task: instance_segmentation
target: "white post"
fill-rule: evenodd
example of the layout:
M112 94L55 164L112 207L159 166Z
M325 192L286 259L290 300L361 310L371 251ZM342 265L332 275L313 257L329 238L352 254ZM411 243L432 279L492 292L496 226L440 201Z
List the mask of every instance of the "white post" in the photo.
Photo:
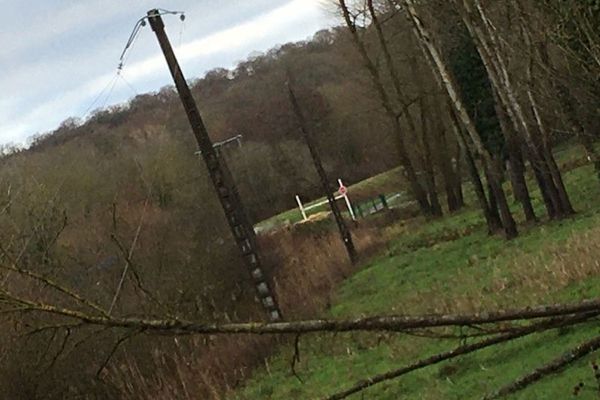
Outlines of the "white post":
M353 221L356 221L356 217L353 210L351 203L347 194L344 194L344 198L346 202L349 212Z
M356 221L356 217L350 201L346 191L343 195L345 201L349 212L353 221ZM344 186L342 180L340 179L338 179L339 187L340 187Z
M295 196L295 197L300 210L303 217L304 222L305 221L308 219L304 208L302 203L298 195Z

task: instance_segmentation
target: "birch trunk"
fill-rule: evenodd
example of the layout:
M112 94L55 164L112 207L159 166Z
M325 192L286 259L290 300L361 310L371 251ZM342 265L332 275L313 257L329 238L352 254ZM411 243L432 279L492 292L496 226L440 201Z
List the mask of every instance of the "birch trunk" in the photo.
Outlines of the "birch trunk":
M510 167L509 174L515 198L520 202L527 222L533 222L538 221L532 205L529 190L525 178L525 168L520 147L519 141L511 130L504 110L500 103L496 89L492 87L492 91L495 101L495 109L506 144Z
M355 25L351 17L345 0L338 0L345 22L351 34L352 39L364 63L365 67L368 71L372 82L382 102L382 105L392 124L393 128L396 147L405 176L409 183L412 192L423 214L428 215L432 215L432 208L428 198L427 193L420 183L411 160L405 147L404 141L404 137L398 116L382 83L378 70L369 56L363 42L359 36Z
M492 84L496 87L499 97L517 132L521 132L528 147L528 155L531 161L533 168L537 170L536 177L541 190L545 192L544 198L549 217L562 217L569 213L568 207L562 200L548 161L544 154L539 138L534 137L522 107L517 97L502 51L503 46L485 12L480 0L472 0L472 4L467 0L462 0L462 7L458 4L458 0L453 0L457 5L464 22L473 38L484 63Z
M458 139L460 148L461 148L464 155L468 173L480 207L484 215L487 225L489 234L496 233L502 229L502 223L498 215L492 213L490 207L480 175L477 166L476 162L467 140L459 122L451 105L450 100L448 100L447 107L448 113L452 126L453 131Z
M481 157L483 161L486 174L499 208L504 231L506 238L514 238L518 234L515 222L508 206L505 194L500 183L500 176L492 165L494 164L491 156L485 148L472 120L467 111L458 93L457 86L452 78L446 65L437 47L433 42L430 34L424 25L415 7L415 0L402 0L418 38L422 43L426 49L433 64L436 68L435 72L439 77L447 94L451 100L452 104L457 116L465 128L476 150Z

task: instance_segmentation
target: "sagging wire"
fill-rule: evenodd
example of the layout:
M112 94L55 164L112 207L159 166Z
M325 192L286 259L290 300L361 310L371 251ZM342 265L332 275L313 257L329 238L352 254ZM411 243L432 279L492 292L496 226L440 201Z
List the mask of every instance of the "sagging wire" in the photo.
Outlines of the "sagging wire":
M127 81L121 73L124 67L128 52L133 46L142 28L146 26L147 22L148 16L144 16L137 21L120 56L117 71L117 79L120 78L133 92L137 94L137 92L133 86ZM130 260L132 256L140 234L148 203L148 197L145 202L142 214L135 236L128 253L128 258L119 281L108 312L109 316L111 314L117 302L130 266ZM183 11L173 11L162 9L157 9L158 13L154 13L153 15L165 15L169 14L174 15L180 15L180 19L183 23L185 20L185 15ZM180 43L183 33L183 26L180 35ZM113 88L116 83L116 79L113 84Z
M118 65L117 69L119 72L123 69L126 59L126 55L135 42L142 28L146 26L147 22L148 16L144 16L137 21L120 56ZM165 15L179 15L182 22L184 22L186 17L184 11L173 11L159 8L157 13L153 14L156 16Z
M118 75L116 73L111 79L111 80L107 82L106 86L102 89L92 102L85 110L82 115L82 117L83 117L88 114L89 110L90 112L92 108L98 102L105 93L110 87L110 90L108 96L109 96L113 89L117 79L118 79Z
M127 79L121 74L119 74L120 79L122 80L131 91L134 95L134 96L138 96L139 94L139 93Z
M128 80L127 81L121 73L133 46L141 30L147 23L148 16L144 16L137 21L119 58L119 63L115 75L109 80L105 86L92 101L79 118L84 118L92 109L97 104L103 104L99 107L101 108L105 107L109 100L120 78L136 96L138 93ZM186 17L183 11L173 11L162 9L157 9L158 13L155 15L179 15L182 22L184 22ZM180 32L180 43L183 33L183 25Z
M100 109L104 109L106 106L106 105L110 99L114 90L116 86L118 81L119 73L116 74L115 78L118 78L113 81L113 82L108 93L101 106Z

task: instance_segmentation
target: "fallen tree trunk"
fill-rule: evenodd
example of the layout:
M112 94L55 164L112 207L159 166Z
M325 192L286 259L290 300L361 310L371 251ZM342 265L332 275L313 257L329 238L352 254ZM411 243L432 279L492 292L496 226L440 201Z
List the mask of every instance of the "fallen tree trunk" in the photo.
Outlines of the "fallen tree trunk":
M291 334L323 332L380 331L400 332L406 330L450 326L471 326L479 324L489 324L510 321L527 320L539 318L547 318L600 311L600 299L587 300L574 304L559 304L528 307L520 309L483 312L471 314L442 314L407 316L375 316L341 320L333 319L321 319L272 323L266 322L223 323L205 323L172 319L121 318L96 314L91 314L80 311L32 301L16 297L5 291L0 291L0 304L8 305L7 309L0 309L0 313L43 313L75 320L84 324L118 328L138 329L144 331L157 331L179 335L188 334Z
M462 345L452 350L436 354L432 356L413 363L407 366L368 378L359 382L352 387L344 391L332 395L326 398L328 400L340 400L380 383L405 375L413 371L437 364L441 362L471 353L495 345L503 343L535 333L584 322L598 314L594 313L585 316L557 319L536 324L486 339L470 344Z

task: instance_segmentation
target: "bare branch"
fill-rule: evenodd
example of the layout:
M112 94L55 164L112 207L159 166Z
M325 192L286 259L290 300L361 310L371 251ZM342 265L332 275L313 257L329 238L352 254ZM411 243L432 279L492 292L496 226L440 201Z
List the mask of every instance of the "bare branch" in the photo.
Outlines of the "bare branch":
M547 330L579 323L584 322L598 315L598 312L590 314L567 318L563 318L546 321L516 330L512 332L500 335L467 345L462 345L452 350L437 354L404 367L378 375L369 378L359 382L352 387L346 390L327 397L327 400L340 400L380 383L402 376L416 370L483 349L498 344L506 342L529 335L533 333L538 333Z
M519 378L513 382L484 397L483 400L490 400L499 398L519 391L547 376L548 375L559 372L560 370L587 355L600 349L600 336L580 344L576 347L566 352L561 356L525 375Z
M111 350L103 362L100 366L96 373L96 377L99 377L102 372L106 367L110 361L113 356L121 345L135 336L143 332L143 329L137 330L129 332L117 340L111 349Z
M291 370L293 374L298 380L301 383L305 383L297 373L295 367L297 362L300 362L300 353L299 348L300 334L297 334L295 338L294 345L294 353L292 357L291 366Z
M501 322L555 317L586 313L600 312L600 299L587 300L574 304L564 304L546 305L513 310L506 310L468 314L443 314L412 316L378 316L341 320L329 319L309 320L271 323L265 322L225 323L205 323L172 319L121 318L91 315L83 312L48 304L38 303L17 297L4 290L0 290L0 302L22 306L24 311L44 313L71 318L93 325L121 328L143 329L149 331L164 331L173 334L288 334L323 332L380 331L401 332L405 330L449 326L466 326L476 324L489 324Z
M48 365L43 371L40 375L42 375L46 373L55 365L58 360L58 359L65 349L69 338L71 334L71 328L67 327L65 329L65 333L62 340L58 350L57 351Z
M134 238L128 251L124 252L126 259L126 263L121 277L114 295L107 314L111 314L114 307L116 303L126 276L128 269L132 266L130 261L136 246L141 231L147 208L149 201L148 196L145 201L140 219L135 233ZM116 235L113 234L112 237L116 242L120 249L124 249L116 239ZM138 280L138 284L142 285L140 284L139 278L136 273L136 277ZM113 207L113 212L114 214L115 210ZM113 219L115 218L113 214Z
M56 282L37 273L24 269L20 268L15 265L10 266L0 265L0 269L3 269L14 272L39 282L67 296L95 311L104 316L108 316L107 312L103 308L91 301L83 297L74 291Z

